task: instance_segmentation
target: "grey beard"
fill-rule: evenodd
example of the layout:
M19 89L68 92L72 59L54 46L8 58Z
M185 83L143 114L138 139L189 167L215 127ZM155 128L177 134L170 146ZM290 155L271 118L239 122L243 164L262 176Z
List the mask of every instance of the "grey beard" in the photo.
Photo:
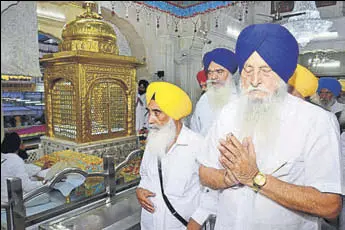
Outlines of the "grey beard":
M207 94L209 106L214 110L219 111L229 102L231 98L232 90L234 90L234 86L232 81L228 79L227 79L223 86L222 86L218 88L214 86L211 84L208 85L206 94Z
M333 96L331 100L326 100L320 99L320 104L323 108L327 110L331 110L332 105L335 103L336 99L335 96L334 98Z

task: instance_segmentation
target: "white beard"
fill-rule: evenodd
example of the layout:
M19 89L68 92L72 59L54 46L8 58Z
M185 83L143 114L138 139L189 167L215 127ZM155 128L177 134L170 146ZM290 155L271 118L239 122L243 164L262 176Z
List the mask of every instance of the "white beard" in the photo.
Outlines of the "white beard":
M207 91L206 93L208 98L208 102L210 106L213 110L219 111L220 110L228 103L229 103L232 92L232 90L236 90L234 84L232 80L230 80L230 75L226 80L219 83L220 84L222 84L222 86L216 86L212 85L212 80L208 81L207 84Z
M320 97L320 105L325 109L329 111L331 111L331 108L336 101L336 99L337 98L333 97L329 100L321 99Z
M281 116L283 102L287 94L287 87L285 83L281 83L277 91L270 96L266 98L262 99L253 99L249 97L245 91L241 93L239 106L236 117L237 121L236 123L239 131L238 137L241 142L245 137L252 137L254 143L255 149L260 149L264 148L270 152L274 151L276 143L275 140L279 139ZM259 151L257 154L259 155Z
M150 126L149 129L150 129L148 135L146 147L150 153L155 154L160 158L161 158L166 154L168 149L173 142L176 136L176 126L171 117L167 124L163 126Z

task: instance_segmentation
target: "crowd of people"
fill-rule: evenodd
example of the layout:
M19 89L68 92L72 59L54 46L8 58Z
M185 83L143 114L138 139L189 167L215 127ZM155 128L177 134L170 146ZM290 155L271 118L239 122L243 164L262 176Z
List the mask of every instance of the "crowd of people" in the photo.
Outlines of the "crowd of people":
M282 230L345 229L345 211L343 206L345 191L345 138L344 125L345 121L344 86L334 77L317 77L310 71L298 63L299 50L297 41L287 29L277 24L255 24L245 28L239 35L234 52L224 48L217 48L205 54L203 58L203 69L196 76L203 92L193 112L191 99L181 88L171 83L161 81L157 82L139 81L136 105L136 131L148 130L147 142L140 170L141 181L136 190L137 198L142 207L141 218L141 229L200 229L210 215L216 215L215 229L277 229ZM19 156L21 140L14 134L6 134L2 147L1 185L1 197L7 196L5 177L17 176L22 179L24 192L43 184L39 181L32 181L24 170L24 160ZM190 128L183 122L189 115L191 117ZM240 76L239 84L235 83L236 74Z
M298 64L299 49L297 41L287 29L277 24L260 24L247 26L239 35L234 52L224 48L218 48L205 54L203 58L203 69L196 75L203 93L192 114L190 98L183 90L173 84L165 82L153 82L148 85L146 96L148 139L140 169L141 181L137 189L138 201L142 207L141 222L141 229L200 229L210 215L216 215L215 229L284 229L288 230L315 229L343 229L345 225L342 201L345 191L344 175L345 161L344 105L341 99L345 89L336 78L328 77L318 78L306 68ZM182 121L191 115L190 127L186 126ZM237 69L240 76L240 84L235 84L235 76Z

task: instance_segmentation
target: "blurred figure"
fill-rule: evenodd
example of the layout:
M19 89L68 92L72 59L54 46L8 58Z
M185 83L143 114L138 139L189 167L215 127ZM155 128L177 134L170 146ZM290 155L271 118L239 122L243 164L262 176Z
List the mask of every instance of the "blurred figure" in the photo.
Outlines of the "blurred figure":
M26 169L24 161L18 154L20 147L21 143L21 139L17 133L13 132L14 133L6 133L3 141L1 145L1 157L2 161L4 161L1 165L1 200L6 202L8 198L7 189L7 184L6 179L10 177L17 177L21 179L23 192L26 193L44 184L40 181L35 181L31 180L29 175Z
M205 93L207 90L207 78L205 70L202 70L198 72L197 75L197 79L200 87L202 91L201 95Z
M288 92L293 95L302 99L305 100L309 101L310 97L315 94L318 88L318 79L313 73L303 66L302 66L298 64L293 76L289 79L288 84Z
M233 74L237 71L238 66L235 55L232 51L224 48L217 48L205 54L203 61L204 68L207 78L207 92L201 96L200 100L197 102L195 110L191 119L191 123L190 127L192 130L205 136L212 124L217 118L223 106L230 102L231 99L237 95L237 92L233 78Z
M145 128L147 128L148 123L148 117L146 107L146 90L149 84L150 83L146 80L140 80L138 84L138 93L136 103L136 128L137 132L142 129Z
M340 79L339 81L342 87L342 89L338 98L338 102L344 104L345 104L345 79Z
M320 98L320 105L325 109L335 114L344 110L345 109L345 105L343 104L338 103L336 99L339 95L341 91L341 85L339 81L337 79L329 77L323 77L319 79L318 93Z

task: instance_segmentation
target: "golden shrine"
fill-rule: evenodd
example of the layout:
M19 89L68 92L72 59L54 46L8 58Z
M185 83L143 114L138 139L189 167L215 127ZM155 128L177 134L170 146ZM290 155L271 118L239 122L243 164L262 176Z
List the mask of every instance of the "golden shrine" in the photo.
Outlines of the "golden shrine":
M116 42L116 35L113 28L96 13L92 12L93 2L86 2L86 12L64 26L62 33L62 42L59 46L59 52L53 54L45 55L41 61L45 68L44 75L45 98L47 126L46 137L42 139L44 151L48 153L64 149L71 149L82 152L88 152L91 148L85 149L96 144L98 147L92 149L103 148L105 143L107 147L122 144L126 144L128 151L135 149L136 140L135 125L136 67L141 64L134 57L120 56ZM102 155L98 150L96 155ZM129 141L132 147L128 147Z

